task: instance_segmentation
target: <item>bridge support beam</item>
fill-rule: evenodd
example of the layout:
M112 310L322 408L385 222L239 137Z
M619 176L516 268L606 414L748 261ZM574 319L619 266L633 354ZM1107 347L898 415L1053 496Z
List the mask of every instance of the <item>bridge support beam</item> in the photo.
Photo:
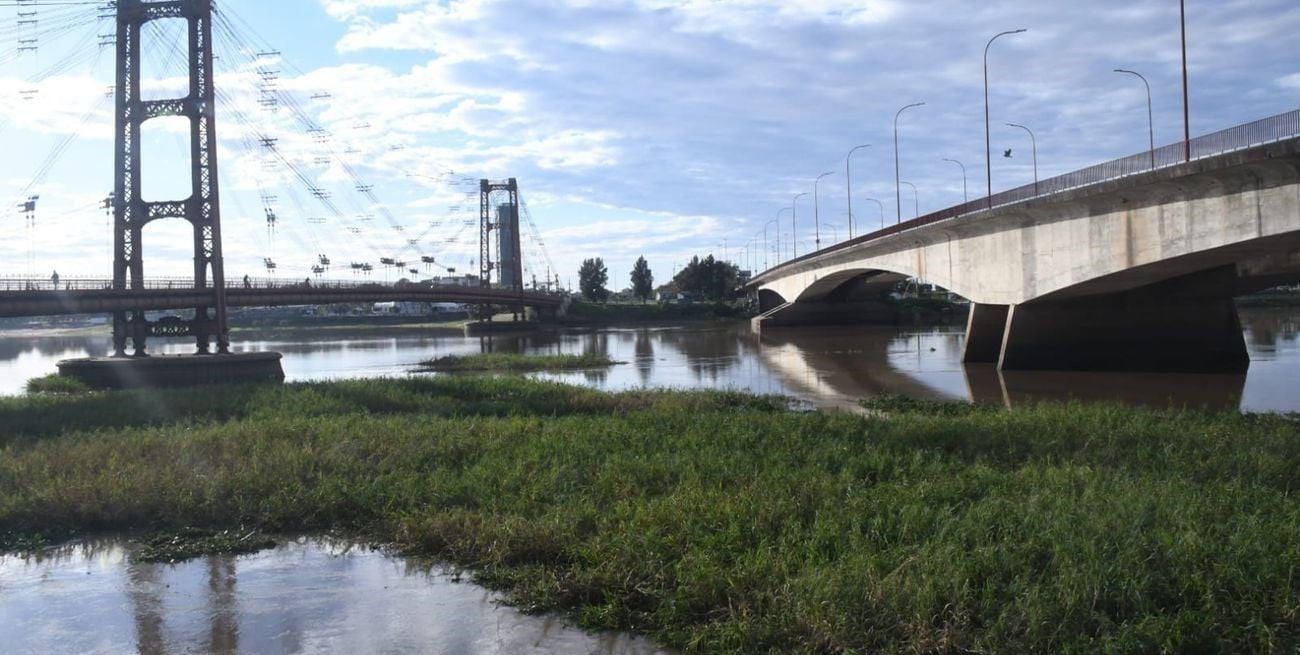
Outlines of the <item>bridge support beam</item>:
M981 304L971 303L962 360L965 363L979 363L994 364L999 362L1010 306L1005 305Z
M1166 372L1241 373L1249 368L1249 358L1235 305L1230 297L1193 299L1160 299L1151 294L1131 293L1104 297L1015 305L1008 313L999 364L1001 370L1081 370Z

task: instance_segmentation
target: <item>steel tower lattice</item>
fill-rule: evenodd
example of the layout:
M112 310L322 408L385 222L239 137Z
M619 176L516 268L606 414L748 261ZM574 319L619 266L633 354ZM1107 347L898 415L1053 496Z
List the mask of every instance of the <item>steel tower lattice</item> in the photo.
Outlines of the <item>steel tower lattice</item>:
M144 356L148 336L194 336L198 353L207 353L215 336L219 354L228 353L229 333L221 237L217 166L212 35L213 0L117 0L114 234L114 290L144 290L142 231L146 224L158 219L177 218L188 220L194 229L194 288L212 290L207 302L196 307L193 320L166 319L150 324L143 311L114 313L114 356L126 356L126 339L131 338L135 356ZM190 120L191 194L188 199L156 202L146 201L142 196L140 129L147 120L170 116L186 117ZM188 21L189 94L181 99L141 100L141 35L143 26L151 20L180 18Z

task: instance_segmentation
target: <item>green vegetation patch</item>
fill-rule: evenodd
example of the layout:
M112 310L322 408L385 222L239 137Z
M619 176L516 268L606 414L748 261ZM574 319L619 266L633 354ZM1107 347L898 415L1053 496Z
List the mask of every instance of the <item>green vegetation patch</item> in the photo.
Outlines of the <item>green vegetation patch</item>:
M135 561L173 563L208 555L237 555L254 553L276 547L277 543L274 539L262 535L256 530L230 530L214 531L189 528L153 534L144 540L132 554Z
M552 371L585 369L609 367L619 363L604 354L590 353L574 355L530 355L495 353L470 355L450 355L421 363L421 368L425 370L447 372L477 372L500 371L507 372Z
M342 530L465 567L528 610L565 610L587 628L633 629L689 651L734 653L961 652L1035 653L1294 652L1300 647L1300 432L1287 417L1189 411L1147 411L1112 405L1048 405L1012 410L885 401L870 416L787 411L785 400L732 393L636 392L613 394L516 378L443 376L398 380L0 400L0 535L197 529L301 533Z
M46 376L30 379L26 384L26 391L30 394L78 394L90 391L89 387L81 381L74 378L65 377L58 374L51 374Z

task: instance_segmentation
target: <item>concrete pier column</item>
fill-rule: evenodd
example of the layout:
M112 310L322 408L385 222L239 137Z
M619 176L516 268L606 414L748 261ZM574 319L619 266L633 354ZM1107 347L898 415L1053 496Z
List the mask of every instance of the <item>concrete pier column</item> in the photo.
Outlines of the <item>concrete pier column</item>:
M1016 305L1008 314L999 365L1001 370L1069 370L1243 373L1249 366L1249 358L1236 308L1231 298L1158 298L1152 294L1129 294Z
M972 303L970 310L962 359L963 363L985 363L994 364L999 361L1010 306Z

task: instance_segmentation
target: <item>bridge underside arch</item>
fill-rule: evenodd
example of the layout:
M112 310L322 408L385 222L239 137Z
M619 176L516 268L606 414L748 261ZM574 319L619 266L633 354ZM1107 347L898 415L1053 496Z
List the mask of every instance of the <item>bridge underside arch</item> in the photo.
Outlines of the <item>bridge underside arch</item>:
M877 300L890 292L900 283L907 279L906 275L875 269L850 269L835 272L819 278L800 293L795 302L847 302Z
M787 304L787 300L780 294L773 290L764 288L758 291L759 314L763 314L772 311Z

